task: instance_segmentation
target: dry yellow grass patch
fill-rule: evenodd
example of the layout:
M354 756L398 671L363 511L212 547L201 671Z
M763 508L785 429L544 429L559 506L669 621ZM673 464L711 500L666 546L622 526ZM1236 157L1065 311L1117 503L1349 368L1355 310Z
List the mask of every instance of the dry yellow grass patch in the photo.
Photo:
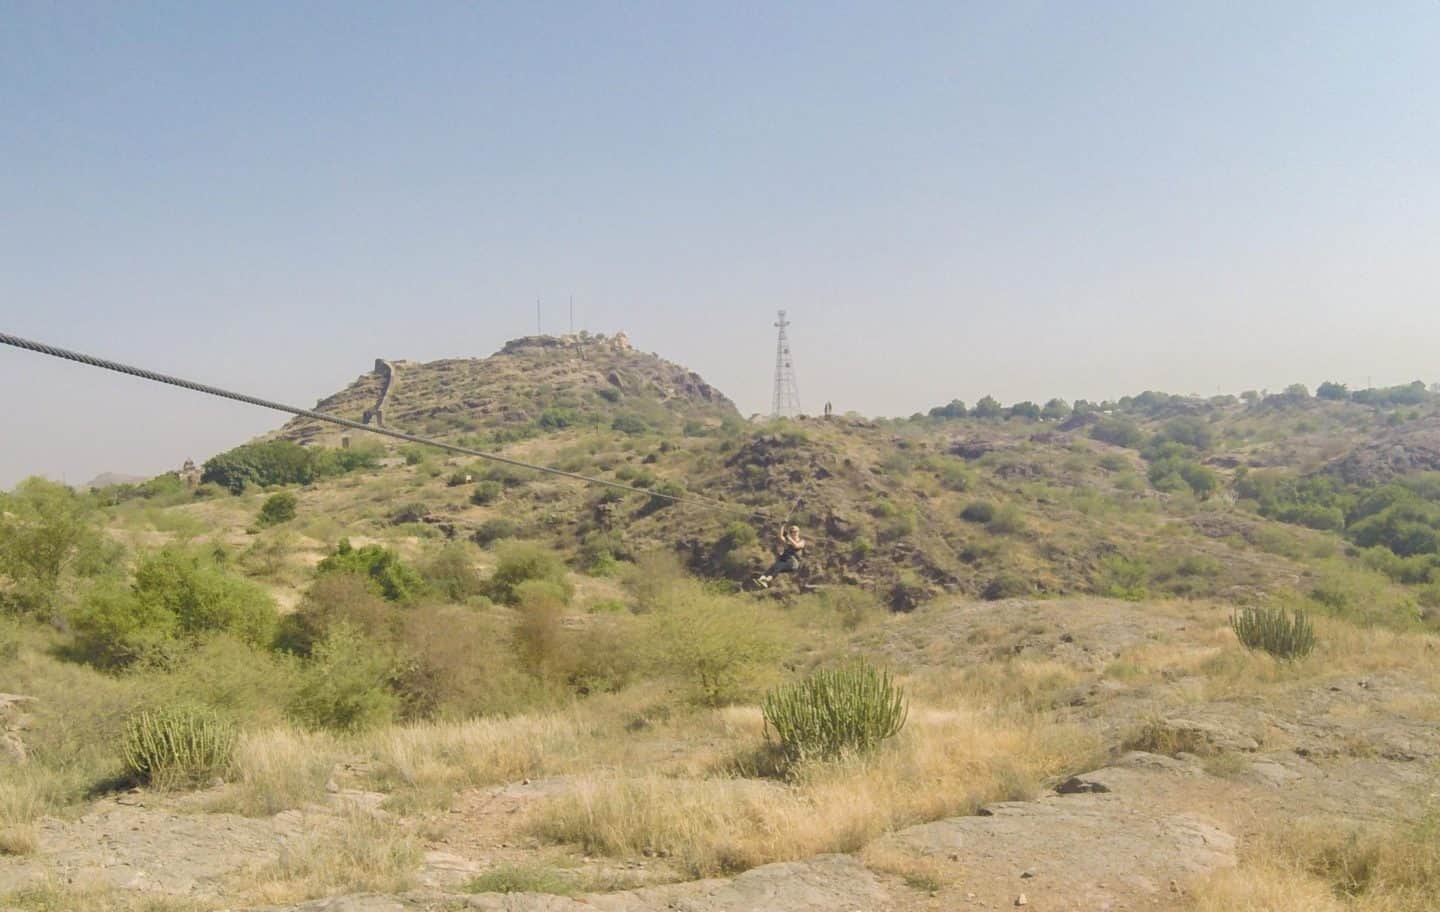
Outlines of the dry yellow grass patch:
M264 816L322 801L326 793L326 785L342 752L334 737L287 728L278 728L267 731L243 735L237 747L233 767L235 780L231 788L209 805L211 810L232 812L253 816Z
M333 826L287 844L274 864L236 876L236 887L265 903L290 903L332 895L363 892L398 893L410 888L412 875L420 863L422 853L418 840L390 816L353 807Z
M957 864L947 864L938 858L907 853L893 847L871 845L861 853L861 860L869 869L878 873L900 876L908 887L918 890L934 893L963 882Z
M1325 882L1301 870L1273 864L1257 864L1221 871L1194 889L1192 909L1196 912L1345 912L1350 907L1336 898Z
M35 852L39 847L38 833L34 824L45 812L47 807L40 783L28 776L11 771L7 778L0 780L0 855L26 855Z
M0 908L8 912L205 912L218 908L215 902L179 897L158 897L137 892L73 887L56 883L45 883L30 886L6 895L0 895Z
M592 851L621 856L652 853L673 858L695 876L744 869L769 862L804 858L825 852L854 852L877 836L896 827L969 812L985 802L1033 797L1044 781L1097 763L1101 747L1090 734L1037 717L1009 717L971 708L943 709L914 707L906 731L874 756L802 769L791 784L740 778L685 779L605 773L580 778L572 792L541 806L527 823L532 832L552 841L577 843Z
M586 735L579 720L572 714L561 713L459 722L422 723L385 729L364 737L363 748L379 765L378 775L385 783L414 791L441 803L459 789L520 779L554 771L564 757L574 755Z
M1294 822L1268 836L1260 838L1249 848L1238 869L1218 872L1194 886L1192 891L1194 912L1311 912L1433 912L1440 907L1440 815L1433 811L1417 821L1384 830L1377 828L1362 829L1347 821L1315 820Z

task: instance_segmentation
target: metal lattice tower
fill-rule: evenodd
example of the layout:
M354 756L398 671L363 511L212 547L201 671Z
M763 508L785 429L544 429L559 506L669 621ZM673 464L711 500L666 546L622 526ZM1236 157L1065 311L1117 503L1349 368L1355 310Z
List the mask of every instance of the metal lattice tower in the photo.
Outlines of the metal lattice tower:
M778 329L776 364L774 379L774 390L771 418L789 418L798 417L802 412L795 375L792 356L786 330L789 325L785 310L780 310L775 325Z

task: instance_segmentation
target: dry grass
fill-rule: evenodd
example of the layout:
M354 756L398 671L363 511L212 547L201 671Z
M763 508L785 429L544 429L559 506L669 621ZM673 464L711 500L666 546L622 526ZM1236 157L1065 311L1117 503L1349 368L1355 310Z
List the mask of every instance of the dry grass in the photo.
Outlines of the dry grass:
M12 893L0 896L0 908L8 912L205 912L218 908L215 903L191 898L161 897L133 892L74 887L60 884L37 884Z
M867 868L878 873L899 876L910 888L930 893L935 893L961 883L962 879L958 864L952 862L948 864L936 857L911 854L890 846L874 845L865 848L860 857Z
M232 786L210 804L210 810L237 813L249 816L265 816L323 801L326 785L341 754L341 748L332 737L283 728L243 735L236 749L234 762L235 780Z
M742 778L691 779L600 773L578 779L572 792L539 807L527 825L532 832L551 841L579 843L586 850L624 857L650 853L672 858L694 876L742 870L769 862L803 858L825 852L854 852L882 833L900 826L971 812L985 802L1034 797L1044 781L1097 763L1100 745L1090 736L1039 717L1011 717L972 708L943 709L916 707L909 724L892 745L868 758L806 768L792 785Z
M0 779L0 856L14 856L31 854L39 848L39 838L35 823L48 809L43 783L34 776L11 769L5 779Z
M516 780L555 770L561 758L577 753L585 733L576 715L559 713L450 723L426 723L388 728L365 737L362 747L375 760L379 782L398 792L399 804L420 806L445 806L459 789Z
M420 863L422 853L418 840L388 815L352 808L343 815L335 825L299 839L283 847L280 858L271 865L236 876L237 883L247 894L267 903L291 903L332 895L363 892L400 893L410 888L412 875Z
M1363 829L1348 821L1316 820L1294 822L1252 844L1238 868L1217 873L1192 887L1194 912L1267 912L1283 910L1333 912L1431 912L1440 907L1440 815L1433 811L1415 822L1389 829Z

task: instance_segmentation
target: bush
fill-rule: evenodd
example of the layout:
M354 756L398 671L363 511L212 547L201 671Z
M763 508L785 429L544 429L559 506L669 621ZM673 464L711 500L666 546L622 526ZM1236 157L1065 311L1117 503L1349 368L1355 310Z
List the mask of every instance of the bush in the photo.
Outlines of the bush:
M289 492L280 492L270 496L263 504L258 517L259 525L268 526L284 523L294 519L297 513L298 500L294 494Z
M504 487L499 481L488 480L477 483L470 497L471 503L480 506L485 506L493 503L499 499L503 493Z
M574 591L567 579L565 565L559 556L544 547L529 543L514 543L503 546L500 551L498 564L487 585L488 595L499 602L512 605L519 601L519 585L532 580L547 580L557 585L563 595L563 602L567 604Z
M1144 434L1134 422L1123 418L1107 418L1094 423L1089 432L1092 438L1117 446L1138 450L1144 442Z
M515 601L519 614L514 633L516 651L523 668L536 677L552 679L563 675L574 656L567 655L565 636L561 623L568 595L557 583L543 579L529 579L515 587Z
M1230 624L1240 642L1249 650L1260 649L1279 659L1292 660L1303 658L1313 650L1316 643L1313 627L1307 616L1298 609L1292 612L1277 606L1251 606L1239 608L1231 617Z
M231 765L237 736L234 727L210 710L192 707L181 707L174 709L140 713L127 723L121 749L127 772L141 781L159 788L171 788L203 784L224 772Z
M483 547L487 547L497 541L516 536L520 530L519 524L509 518L495 518L486 521L473 533L472 540L477 544Z
M507 632L495 616L455 605L420 605L397 614L400 624L397 665L389 684L395 694L401 716L406 720L436 717L466 719L484 715L509 714L532 706L543 694L532 678L523 673L507 640Z
M982 597L987 600L995 601L1010 598L1019 598L1031 594L1032 590L1031 582L1016 573L1003 573L990 581L982 591Z
M311 660L303 670L301 683L288 709L291 718L307 728L354 732L388 723L393 719L398 701L388 686L394 670L394 658L390 651L345 623L334 626L315 646Z
M421 566L421 573L429 590L452 602L463 602L484 592L484 587L481 579L475 568L471 548L464 543L456 542L447 545Z
M404 602L410 601L424 590L425 584L420 574L402 560L396 552L378 545L367 545L356 550L346 537L340 541L335 552L320 562L317 568L318 574L348 573L368 580L371 587L389 601Z
M192 642L210 633L230 633L251 644L269 644L278 619L275 604L262 588L227 571L210 555L192 553L176 548L166 548L140 559L131 586L101 585L94 588L69 617L76 636L76 651L85 659L101 666L120 666L146 656L162 657L180 637Z
M396 608L380 596L364 577L346 573L334 573L320 576L309 586L296 611L282 618L275 644L277 648L303 656L310 656L317 644L333 629L342 624L369 637L382 638L390 636L398 623Z
M969 504L961 511L961 518L966 521L981 524L989 523L994 518L995 510L993 505L984 501L977 501Z
M868 751L899 732L906 721L908 706L904 691L893 683L889 674L860 660L838 669L817 671L803 681L778 688L767 693L762 704L767 736L772 728L784 753L791 761L828 760Z
M1007 504L997 510L987 524L987 528L992 532L999 534L1018 534L1024 532L1026 528L1026 520L1019 507L1014 504Z
M650 426L644 419L632 414L621 414L614 418L611 425L612 429L629 436L634 436L643 434L650 430Z
M663 666L692 685L697 699L707 705L716 706L754 694L753 687L781 654L781 645L771 623L767 623L754 606L737 599L704 592L692 583L682 582L674 587L666 604L655 609L653 619L657 657Z
M1150 567L1144 560L1120 555L1109 555L1101 561L1099 576L1097 582L1097 590L1101 595L1133 601L1142 601L1148 594L1148 585L1151 574Z

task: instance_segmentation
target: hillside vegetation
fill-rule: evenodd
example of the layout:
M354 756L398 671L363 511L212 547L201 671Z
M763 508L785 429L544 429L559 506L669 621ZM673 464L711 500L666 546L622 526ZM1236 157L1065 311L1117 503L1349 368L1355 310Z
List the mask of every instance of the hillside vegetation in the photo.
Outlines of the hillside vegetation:
M846 852L903 909L977 890L1016 891L918 825L960 819L998 801L1052 808L1050 789L1099 768L1170 778L1166 800L1124 806L1125 814L1199 813L1242 840L1226 864L1186 860L1167 899L1178 908L1434 908L1440 868L1414 834L1431 832L1417 762L1440 758L1431 728L1440 700L1433 659L1440 594L1440 398L1421 385L1351 392L1337 385L1202 399L1149 392L1112 403L948 403L909 418L748 422L698 375L611 338L518 339L487 360L388 364L318 406L355 420L376 419L391 427L639 488L624 492L319 425L305 418L205 462L197 488L173 475L81 493L35 478L0 497L0 878L0 909L135 908L152 887L164 909L284 905L337 894L435 889L449 894L619 892ZM85 860L92 827L122 826L159 845L206 844L194 814L250 847L209 869L197 861L148 886ZM778 525L790 516L811 542L801 571L758 593L745 583L771 560ZM1299 759L1307 765L1284 795L1264 789ZM1307 776L1332 783L1333 797L1309 797ZM147 796L144 814L121 800L135 787ZM1313 828L1286 830L1301 803Z

